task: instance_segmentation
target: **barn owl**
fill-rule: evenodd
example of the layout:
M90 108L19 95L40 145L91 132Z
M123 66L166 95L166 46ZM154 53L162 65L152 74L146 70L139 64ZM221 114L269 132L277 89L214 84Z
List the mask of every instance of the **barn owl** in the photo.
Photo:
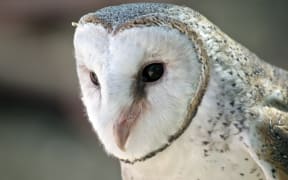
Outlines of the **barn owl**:
M137 3L109 7L84 15L77 24L74 36L74 44L77 70L83 101L90 121L107 153L119 159L124 180L211 180L281 180L288 179L288 73L263 61L254 54L232 39L199 13L189 8L170 4L146 3Z

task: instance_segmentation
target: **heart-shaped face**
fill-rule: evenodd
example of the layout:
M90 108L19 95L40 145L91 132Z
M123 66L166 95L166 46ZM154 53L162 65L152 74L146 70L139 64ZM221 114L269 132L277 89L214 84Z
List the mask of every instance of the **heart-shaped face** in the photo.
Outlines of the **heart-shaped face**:
M113 155L120 159L132 162L149 156L163 150L175 139L182 134L191 121L203 94L206 82L203 71L208 69L203 59L199 59L199 55L191 38L178 30L168 26L146 26L138 24L134 27L129 27L116 31L111 30L107 23L98 23L97 18L93 16L90 18L96 18L95 22L80 23L76 29L74 39L75 53L77 61L77 69L83 97L83 102L86 107L89 119L108 153Z

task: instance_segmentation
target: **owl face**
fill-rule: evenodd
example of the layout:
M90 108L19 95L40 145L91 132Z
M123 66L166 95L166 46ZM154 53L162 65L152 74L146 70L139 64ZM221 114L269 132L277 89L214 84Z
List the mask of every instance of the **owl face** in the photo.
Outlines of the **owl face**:
M168 143L170 139L182 130L184 122L187 116L191 102L197 95L197 88L199 87L201 72L201 62L199 61L192 42L189 38L175 29L164 27L140 27L130 28L115 34L109 32L102 26L98 24L87 23L79 25L76 29L74 40L75 54L77 62L77 70L82 93L82 99L87 111L88 117L100 140L103 144L107 152L121 159L127 159L131 161L142 157L161 148Z

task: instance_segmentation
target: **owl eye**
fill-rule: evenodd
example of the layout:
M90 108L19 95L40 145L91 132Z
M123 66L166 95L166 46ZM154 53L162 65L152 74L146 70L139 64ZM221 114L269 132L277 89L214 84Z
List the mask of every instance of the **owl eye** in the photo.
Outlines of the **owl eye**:
M97 76L95 72L90 72L90 78L92 83L97 86L100 86L100 84L98 80Z
M164 68L162 63L153 63L151 64L150 64L145 67L144 68L142 72L142 81L147 82L152 82L156 81L161 78L164 72Z

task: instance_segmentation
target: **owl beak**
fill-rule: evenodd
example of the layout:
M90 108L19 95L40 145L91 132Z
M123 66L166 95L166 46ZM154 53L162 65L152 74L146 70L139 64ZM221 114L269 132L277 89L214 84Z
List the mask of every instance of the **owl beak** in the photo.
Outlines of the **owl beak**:
M120 117L115 123L113 127L113 132L116 143L119 148L123 151L125 151L125 146L128 138L130 134L132 128L139 116L141 110L138 108L133 108L133 105L129 110L121 114Z

